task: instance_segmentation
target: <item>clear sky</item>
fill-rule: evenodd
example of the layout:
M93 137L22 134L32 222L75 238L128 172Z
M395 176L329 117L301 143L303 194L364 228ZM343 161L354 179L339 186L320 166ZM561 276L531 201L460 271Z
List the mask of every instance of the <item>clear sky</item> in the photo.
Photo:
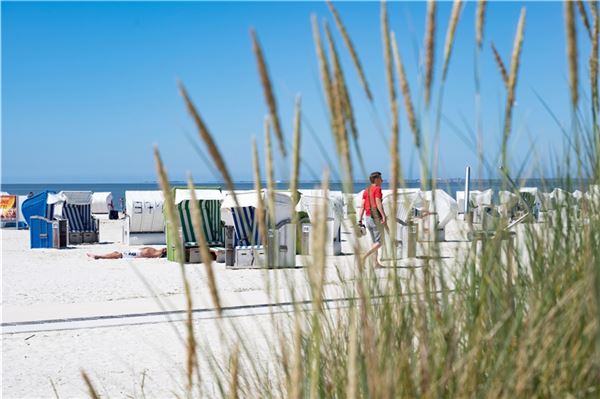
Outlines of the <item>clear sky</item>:
M177 89L177 79L184 83L216 139L235 180L252 180L251 139L255 134L261 148L264 142L263 121L267 112L252 51L249 29L255 27L265 52L287 140L291 141L294 97L302 94L304 120L302 155L305 163L300 176L305 180L317 178L326 162L315 138L321 142L327 155L333 158L334 146L328 126L309 18L313 13L332 25L357 116L361 146L368 169L389 170L389 150L382 136L389 137L389 109L385 79L378 3L335 3L354 41L376 99L374 108L368 103L350 59L324 2L208 2L60 3L2 2L2 180L6 183L81 182L139 182L156 180L151 146L158 144L171 178L184 180L189 170L199 182L217 179L191 145L190 137L201 146ZM508 64L520 8L527 6L525 40L518 84L514 131L510 144L513 165L527 164L531 174L549 173L551 155L562 152L564 137L537 96L541 96L562 123L569 124L563 9L560 2L513 3L489 2L481 63L484 148L489 162L497 165L505 92L489 46L492 40ZM462 177L465 165L476 165L475 148L461 141L454 125L466 136L475 126L474 57L475 3L468 1L461 15L445 93L440 141L440 177ZM395 3L388 4L391 27L396 33L415 99L423 103L419 65L424 32L426 4L421 2ZM402 106L401 153L407 178L418 177L418 168ZM452 3L439 4L435 80L439 84L444 38ZM277 178L284 179L289 175L289 161L277 160ZM590 49L580 28L580 50L585 60ZM582 82L587 85L587 65L581 62Z

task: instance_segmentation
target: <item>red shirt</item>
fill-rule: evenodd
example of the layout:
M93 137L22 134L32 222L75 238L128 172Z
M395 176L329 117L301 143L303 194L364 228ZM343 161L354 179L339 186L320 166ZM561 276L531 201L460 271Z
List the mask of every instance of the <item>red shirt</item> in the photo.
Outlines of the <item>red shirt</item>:
M363 190L363 207L366 213L366 216L371 216L371 207L377 208L375 203L371 206L370 201L370 195L375 202L376 202L376 198L382 199L382 191L380 186L372 185L368 189Z

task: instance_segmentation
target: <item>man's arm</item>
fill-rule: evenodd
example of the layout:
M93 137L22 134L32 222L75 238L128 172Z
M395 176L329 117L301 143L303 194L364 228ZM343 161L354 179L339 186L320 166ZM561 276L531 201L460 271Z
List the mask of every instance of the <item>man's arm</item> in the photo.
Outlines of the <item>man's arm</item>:
M363 223L362 222L365 211L365 208L363 203L363 207L362 205L359 219L359 222Z
M381 216L381 222L384 223L385 223L386 219L386 217L385 213L383 209L381 198L377 197L375 200L377 208Z

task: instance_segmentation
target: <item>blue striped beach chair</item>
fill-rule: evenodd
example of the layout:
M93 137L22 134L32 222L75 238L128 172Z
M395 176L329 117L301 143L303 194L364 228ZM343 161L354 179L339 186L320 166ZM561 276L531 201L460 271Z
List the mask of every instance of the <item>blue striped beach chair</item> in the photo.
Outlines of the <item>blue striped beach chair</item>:
M231 208L234 224L235 239L234 244L236 246L259 246L261 245L257 222L255 219L256 213L256 208L248 206L248 207Z
M51 198L49 198L47 212L53 215L54 219L60 219L67 220L70 244L91 243L98 241L97 226L96 221L93 217L91 211L91 203L92 193L88 191L62 191Z
M296 246L295 241L295 226L291 225L292 204L290 196L286 193L274 192L273 210L265 209L264 219L265 231L265 237L261 237L259 231L259 221L257 211L260 201L266 201L266 189L260 192L252 191L245 191L237 192L235 196L230 193L226 194L221 207L222 211L222 218L227 230L227 236L225 244L225 262L227 267L291 267L295 265Z
M69 230L71 232L77 232L81 233L86 232L96 232L96 224L91 212L91 205L75 205L67 203L63 205L62 214L62 218L68 220Z

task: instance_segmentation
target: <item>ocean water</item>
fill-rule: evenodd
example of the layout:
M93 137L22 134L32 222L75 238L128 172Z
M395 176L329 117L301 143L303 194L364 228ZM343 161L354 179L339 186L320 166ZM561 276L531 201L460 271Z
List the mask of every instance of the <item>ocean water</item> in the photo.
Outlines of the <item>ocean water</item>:
M116 209L123 209L120 199L125 197L125 191L138 190L160 190L158 183L95 183L91 184L77 183L19 184L0 184L0 191L6 192L17 195L26 195L31 192L36 193L47 190L56 192L63 191L78 191L109 192L113 193L113 201ZM564 180L554 179L530 179L526 181L518 181L519 186L536 187L543 191L551 191L555 186L572 191L576 188ZM454 198L456 191L464 190L464 179L438 180L437 187L444 190ZM471 179L471 189L485 189L492 188L496 194L501 188L501 180L481 180ZM298 183L300 189L311 189L320 187L320 183L316 181ZM235 187L240 190L253 189L254 182L236 182ZM407 188L419 188L421 183L417 180L406 181ZM354 191L358 192L368 185L364 182L354 182ZM276 182L276 189L289 189L289 182ZM333 181L330 185L331 190L342 190L342 183ZM223 183L210 183L202 185L208 187L224 187ZM187 186L185 182L171 182L171 186ZM383 188L388 188L388 182L384 181ZM583 189L588 189L585 184ZM263 181L263 187L267 186Z

